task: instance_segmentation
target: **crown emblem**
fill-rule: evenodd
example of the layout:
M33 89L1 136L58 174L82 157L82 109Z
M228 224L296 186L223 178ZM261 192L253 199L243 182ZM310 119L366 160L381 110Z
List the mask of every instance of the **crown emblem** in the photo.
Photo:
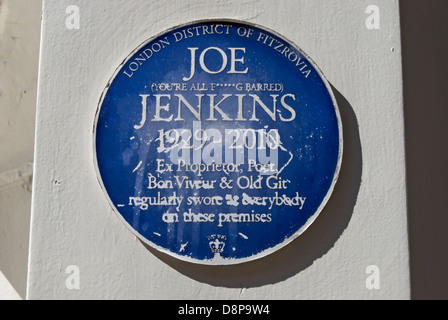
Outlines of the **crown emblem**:
M225 245L225 243L217 239L214 239L216 240L210 242L209 244L211 251L215 254L219 254L223 252Z
M207 238L210 242L209 241L209 246L211 250L215 255L219 255L223 252L225 247L225 243L224 241L228 239L224 236L220 235L213 235Z

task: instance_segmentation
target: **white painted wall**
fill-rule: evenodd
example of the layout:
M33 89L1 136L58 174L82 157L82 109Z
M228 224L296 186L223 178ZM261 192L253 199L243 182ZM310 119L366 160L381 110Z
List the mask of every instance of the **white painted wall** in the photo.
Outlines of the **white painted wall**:
M381 30L368 30L364 24L368 16L365 11L371 1L357 0L333 1L324 0L186 1L174 0L152 1L126 0L76 0L81 12L80 30L69 30L65 27L66 9L73 0L46 0L44 9L38 107L36 148L27 297L31 299L216 299L406 299L410 297L409 267L406 212L401 54L398 1L377 0L376 4L381 10ZM262 260L232 267L209 267L193 265L173 259L146 247L130 233L112 211L97 181L93 164L92 128L100 95L117 66L135 48L146 39L173 26L202 18L232 18L256 23L274 30L298 44L320 67L335 89L344 127L344 160L340 178L330 202L310 229L286 248ZM376 265L380 269L381 289L368 291L365 284L367 278L366 267ZM80 289L69 290L66 285L67 266L78 266L80 274Z

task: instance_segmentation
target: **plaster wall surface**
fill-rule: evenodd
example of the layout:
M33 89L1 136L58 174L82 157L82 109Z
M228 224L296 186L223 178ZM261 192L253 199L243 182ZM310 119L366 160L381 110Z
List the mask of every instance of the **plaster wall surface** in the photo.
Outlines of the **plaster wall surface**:
M399 6L398 1L380 0L375 2L381 10L381 28L372 30L366 27L368 1L360 0L335 1L319 0L193 1L83 0L44 0L38 105L27 297L33 299L270 299L408 299L410 295L409 260L408 251L403 106ZM274 30L294 42L315 61L332 85L339 105L344 129L344 157L339 181L329 202L319 217L307 231L287 247L261 260L231 267L205 267L178 261L145 246L125 227L112 211L97 181L93 160L93 124L101 94L115 70L131 51L147 39L173 26L205 18L226 18L252 22ZM380 271L380 290L369 290L366 286L366 267L376 265ZM67 8L75 4L80 10L80 29L66 28ZM80 277L79 290L69 290L66 285L69 266L77 266Z

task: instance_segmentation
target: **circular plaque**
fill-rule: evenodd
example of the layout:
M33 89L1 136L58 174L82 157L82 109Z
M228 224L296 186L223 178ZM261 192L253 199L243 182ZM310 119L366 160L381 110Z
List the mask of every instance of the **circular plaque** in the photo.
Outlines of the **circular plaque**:
M250 24L224 20L198 22L174 28L149 40L133 51L117 70L103 93L97 113L94 134L94 154L100 183L116 213L133 233L148 245L179 259L199 264L222 265L242 263L263 257L283 247L304 232L320 213L332 192L338 176L342 158L342 128L337 104L330 86L314 63L294 44L270 30Z

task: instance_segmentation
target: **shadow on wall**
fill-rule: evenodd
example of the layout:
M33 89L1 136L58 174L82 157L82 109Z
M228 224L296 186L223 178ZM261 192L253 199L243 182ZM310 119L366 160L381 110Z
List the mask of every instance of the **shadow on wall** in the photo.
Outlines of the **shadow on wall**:
M448 12L448 1L444 0L401 0L400 4L402 36L404 83L404 110L406 133L406 142L408 205L411 277L411 293L413 299L448 299L448 234L446 230L448 225L448 110L448 50L446 12Z
M181 273L200 282L207 283L211 285L232 288L245 288L258 287L283 281L297 274L312 265L314 261L326 254L334 245L347 227L354 211L361 182L362 170L362 154L357 119L348 101L333 87L334 93L339 106L344 130L344 153L340 176L332 196L320 215L307 231L286 247L262 259L247 263L242 266L211 266L196 265L178 260L162 253L144 244L156 257Z

